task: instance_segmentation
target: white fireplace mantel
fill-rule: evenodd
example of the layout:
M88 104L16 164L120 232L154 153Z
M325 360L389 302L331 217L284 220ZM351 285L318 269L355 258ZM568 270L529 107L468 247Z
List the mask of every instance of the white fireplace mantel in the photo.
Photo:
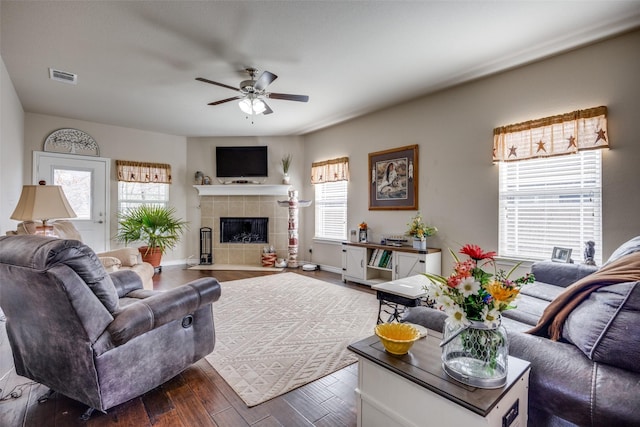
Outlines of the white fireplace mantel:
M287 196L291 186L289 185L265 184L222 184L218 185L196 185L192 186L198 191L199 196L252 196L256 195L269 196Z

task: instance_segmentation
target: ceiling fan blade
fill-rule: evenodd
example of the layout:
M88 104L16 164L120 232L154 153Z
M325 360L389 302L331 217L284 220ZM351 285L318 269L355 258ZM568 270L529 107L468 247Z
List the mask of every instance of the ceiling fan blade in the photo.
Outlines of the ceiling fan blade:
M264 106L265 104L265 109L262 114L265 115L274 113L273 112L273 111L263 100Z
M308 102L310 96L302 95L285 94L281 93L269 93L268 96L269 98L276 99L295 101L302 102Z
M233 97L217 101L209 103L207 104L213 106L221 104L235 100L242 99L242 97L240 96L235 96L237 97Z
M240 89L221 83L210 80L203 78L198 77L196 80L207 83L230 89L236 91L240 91Z
M260 76L256 82L254 86L255 90L260 91L264 90L267 86L273 82L278 76L270 72L266 71L264 71Z

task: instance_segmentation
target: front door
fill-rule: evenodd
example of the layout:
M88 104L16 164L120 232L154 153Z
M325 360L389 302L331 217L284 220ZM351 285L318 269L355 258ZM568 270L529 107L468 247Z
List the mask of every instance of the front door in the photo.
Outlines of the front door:
M108 250L109 213L109 182L110 160L105 158L42 152L34 152L33 179L35 185L42 179L48 184L61 185L69 202L78 218L70 219L81 234L83 242L97 252L103 252Z

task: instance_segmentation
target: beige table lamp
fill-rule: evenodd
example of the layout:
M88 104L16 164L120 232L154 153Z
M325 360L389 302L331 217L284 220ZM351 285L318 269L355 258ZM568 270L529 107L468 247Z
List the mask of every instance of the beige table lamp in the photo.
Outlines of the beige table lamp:
M19 201L10 219L25 221L41 221L42 225L36 227L36 234L48 236L55 236L53 226L47 224L48 220L52 219L75 218L77 216L68 201L61 186L55 185L46 185L42 183L39 185L24 185L22 191Z

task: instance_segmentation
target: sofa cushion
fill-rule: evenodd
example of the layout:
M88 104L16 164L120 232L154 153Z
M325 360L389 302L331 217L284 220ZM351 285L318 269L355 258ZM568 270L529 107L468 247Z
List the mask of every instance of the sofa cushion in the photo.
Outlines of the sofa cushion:
M110 313L118 309L118 297L117 292L110 276L103 266L95 253L87 246L78 241L72 240L57 240L64 243L52 248L50 257L48 261L50 265L61 263L65 264L72 268L76 273L87 285Z
M609 258L603 265L604 266L611 263L624 256L635 252L640 251L640 235L624 243L620 246L613 252Z
M101 257L113 257L119 259L122 267L131 267L141 263L142 261L141 256L138 249L130 247L121 248L97 254Z
M536 281L537 282L523 286L520 291L520 294L529 296L544 300L550 302L558 296L565 289L562 287L553 285Z
M117 271L118 271L122 264L120 260L118 258L112 257L104 257L100 256L98 257L106 271L110 273Z
M581 264L561 263L549 261L539 261L532 264L531 271L535 278L536 282L540 282L561 287L567 287L579 280L593 273L599 269L595 266Z
M506 310L502 312L502 316L508 318L518 321L531 326L535 326L542 315L549 302L539 298L520 294L513 303L517 308L513 310ZM526 284L523 289L527 286Z
M603 287L595 291L569 315L564 325L562 336L581 350L591 360L607 364L640 373L640 364L638 364L638 355L640 355L640 282L628 282Z

